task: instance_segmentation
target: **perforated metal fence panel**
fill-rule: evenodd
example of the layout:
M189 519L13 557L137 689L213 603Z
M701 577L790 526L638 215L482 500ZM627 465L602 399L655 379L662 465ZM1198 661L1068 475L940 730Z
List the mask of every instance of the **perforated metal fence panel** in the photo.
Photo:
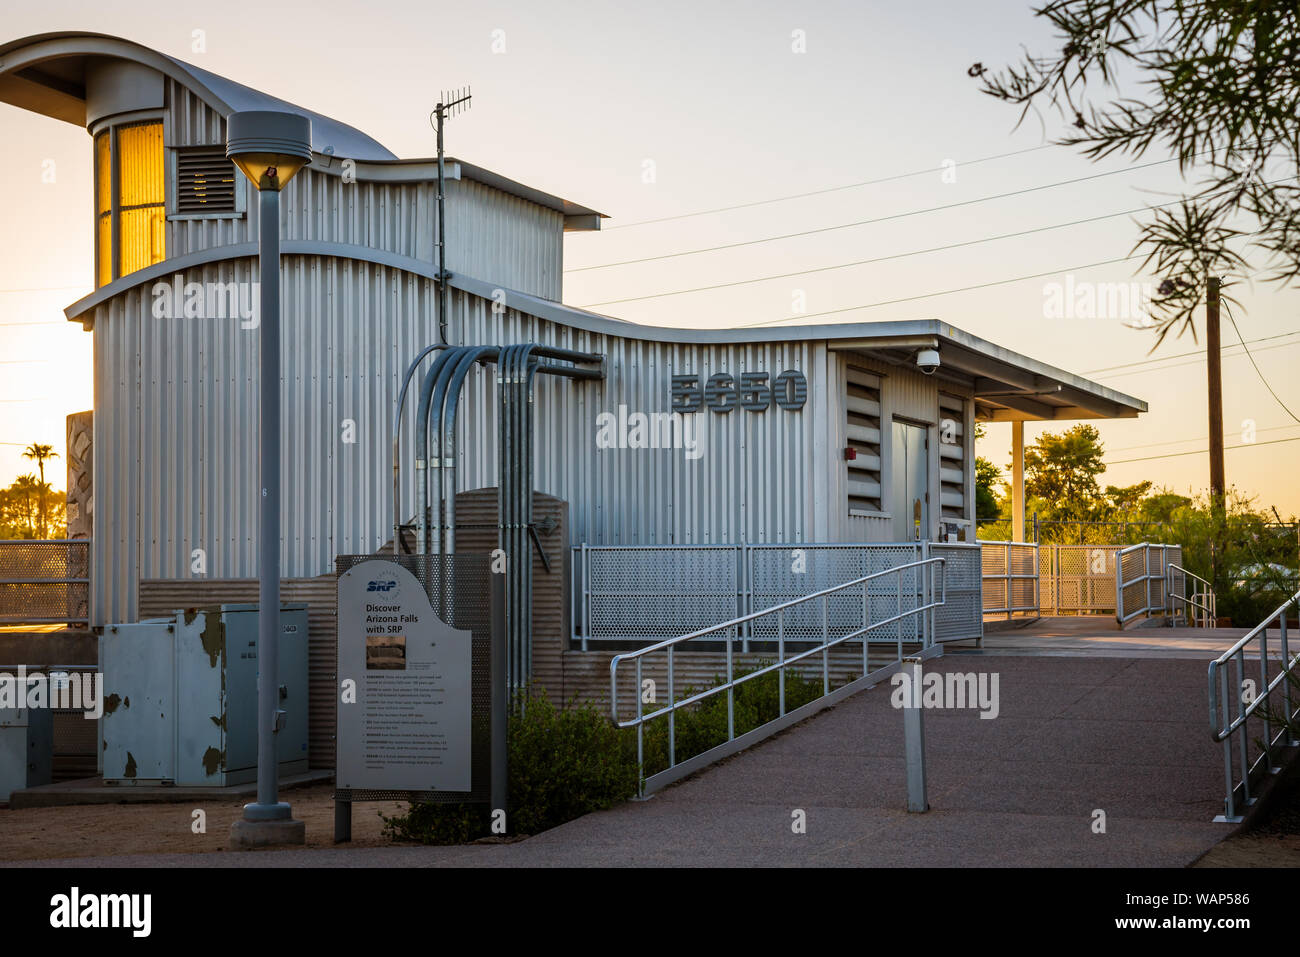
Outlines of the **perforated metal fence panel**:
M943 572L946 592L944 605L934 610L935 640L939 642L980 638L983 634L982 593L982 559L979 544L931 543L927 547L928 557L944 558Z
M709 546L643 547L603 547L577 550L585 563L577 576L587 604L579 624L589 638L644 639L658 640L683 634L738 617L743 611L739 546Z
M490 799L491 728L490 723L490 645L492 621L490 559L488 555L456 554L442 558L436 555L347 555L336 558L336 572L339 576L356 565L372 561L388 561L400 565L415 576L423 585L436 612L440 608L440 595L448 596L446 622L455 628L471 631L471 790L467 792L412 791L335 789L336 801L406 800L434 803L487 803Z
M0 540L0 624L38 624L59 623L76 624L88 622L90 541L24 541Z
M575 632L589 641L646 642L682 635L790 602L807 595L929 557L944 557L949 607L935 615L937 640L981 637L981 554L978 544L913 543L837 543L699 546L579 547L574 549ZM916 568L869 582L752 622L731 637L739 641L777 642L783 628L786 642L820 641L824 632L831 640L860 630L864 620L880 624L866 635L870 642L920 641L921 623L916 615L889 622L925 603L926 571ZM931 568L934 599L939 595L939 573Z
M920 547L912 543L896 544L870 544L757 545L746 547L749 589L747 612L761 611L797 598L920 559ZM865 597L862 588L854 588L826 597L825 609L827 632L832 639L862 628L864 603L869 623L881 622L921 605L922 573L920 569L867 582ZM786 640L822 640L822 602L810 602L790 610L785 617ZM901 635L904 641L919 640L919 622L915 616L878 627L867 634L870 641L897 641ZM778 621L774 615L753 622L752 637L759 640L777 640Z

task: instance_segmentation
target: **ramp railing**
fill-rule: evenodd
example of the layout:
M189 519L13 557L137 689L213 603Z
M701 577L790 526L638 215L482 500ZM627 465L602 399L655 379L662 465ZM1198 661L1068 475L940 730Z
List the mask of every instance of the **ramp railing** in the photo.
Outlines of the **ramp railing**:
M982 612L985 617L994 616L1009 619L1019 615L1040 616L1040 561L1038 544L1006 541L980 541L982 592Z
M937 652L934 613L946 600L945 558L931 558L902 564L611 658L611 714L618 728L636 728L638 764L642 794L651 793L703 767L759 741L874 683L901 665L904 643L921 644L921 655ZM676 758L677 713L718 695L726 695L727 741L679 763ZM677 649L699 640L725 643L726 678L715 686L677 698L674 654ZM777 718L736 735L735 689L774 671L778 674ZM821 656L822 696L791 711L786 710L786 669L816 656ZM775 637L777 661L736 676L733 647L747 634ZM830 649L852 639L861 639L862 676L830 691ZM662 652L667 658L667 703L646 714L646 702L643 661ZM667 768L647 777L645 773L645 735L647 723L659 719L667 720ZM871 672L869 658L871 633L890 626L896 653L895 661ZM634 716L625 718L619 711L620 668L633 669ZM889 577L896 577L896 586L888 590L888 599L873 593L873 586ZM815 636L821 637L813 646L786 657L787 639L806 645ZM917 624L910 636L902 625L905 621Z
M1168 597L1169 609L1172 614L1182 614L1193 627L1214 627L1217 621L1217 605L1215 593L1210 582L1174 562L1167 564L1166 592Z
M1120 549L1116 556L1114 572L1115 581L1116 621L1121 626L1141 615L1149 617L1170 612L1170 602L1166 587L1166 568L1170 561L1181 562L1181 546L1145 543L1141 543Z
M1244 809L1255 803L1257 787L1266 774L1277 772L1282 766L1277 756L1280 749L1300 746L1295 733L1297 718L1300 714L1292 687L1300 655L1291 656L1287 615L1300 607L1299 591L1208 666L1208 695L1212 738L1223 745L1225 797L1223 814L1214 819L1219 822L1236 823L1242 821ZM1269 627L1275 627L1279 644L1276 658L1269 656ZM1258 685L1249 670L1258 661Z

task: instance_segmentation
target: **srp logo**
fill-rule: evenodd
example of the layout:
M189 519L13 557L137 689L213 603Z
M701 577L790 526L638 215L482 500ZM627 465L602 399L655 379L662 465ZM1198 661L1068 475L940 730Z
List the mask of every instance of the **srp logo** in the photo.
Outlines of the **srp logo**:
M369 581L367 588L367 593L377 593L388 594L395 591L398 585L397 581L393 580Z

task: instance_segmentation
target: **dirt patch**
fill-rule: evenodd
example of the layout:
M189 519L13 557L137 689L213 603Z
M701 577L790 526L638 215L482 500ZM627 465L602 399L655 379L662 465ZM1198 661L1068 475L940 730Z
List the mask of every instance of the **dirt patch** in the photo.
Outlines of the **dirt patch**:
M1250 830L1224 840L1195 863L1195 867L1300 867L1300 769L1291 766L1275 797L1266 819L1258 821Z
M231 823L241 817L246 798L187 803L90 805L23 809L0 809L0 862L153 853L220 853L228 850ZM334 802L332 785L325 784L282 792L281 799L290 802L294 818L305 821L307 847L333 847ZM391 841L383 836L379 810L390 815L406 809L404 802L385 801L353 804L353 847L390 845ZM193 833L194 810L206 812L206 833Z
M1289 835L1250 833L1229 838L1207 852L1194 866L1207 868L1226 867L1234 868L1238 867L1257 868L1263 867L1300 868L1300 835Z

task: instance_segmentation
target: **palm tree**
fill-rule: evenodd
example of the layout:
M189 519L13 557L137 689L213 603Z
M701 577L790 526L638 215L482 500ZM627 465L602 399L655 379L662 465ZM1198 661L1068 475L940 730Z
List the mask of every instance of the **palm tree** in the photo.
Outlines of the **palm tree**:
M40 525L39 536L42 540L46 537L47 529L45 499L50 489L45 482L44 475L44 461L49 458L58 457L51 445L34 442L23 451L23 457L37 461L40 478L40 484L38 498L39 521Z
M19 475L9 490L19 502L19 513L28 533L33 537L37 537L33 513L39 510L40 494L42 487L34 476L30 474ZM33 497L36 501L36 507L33 509Z

